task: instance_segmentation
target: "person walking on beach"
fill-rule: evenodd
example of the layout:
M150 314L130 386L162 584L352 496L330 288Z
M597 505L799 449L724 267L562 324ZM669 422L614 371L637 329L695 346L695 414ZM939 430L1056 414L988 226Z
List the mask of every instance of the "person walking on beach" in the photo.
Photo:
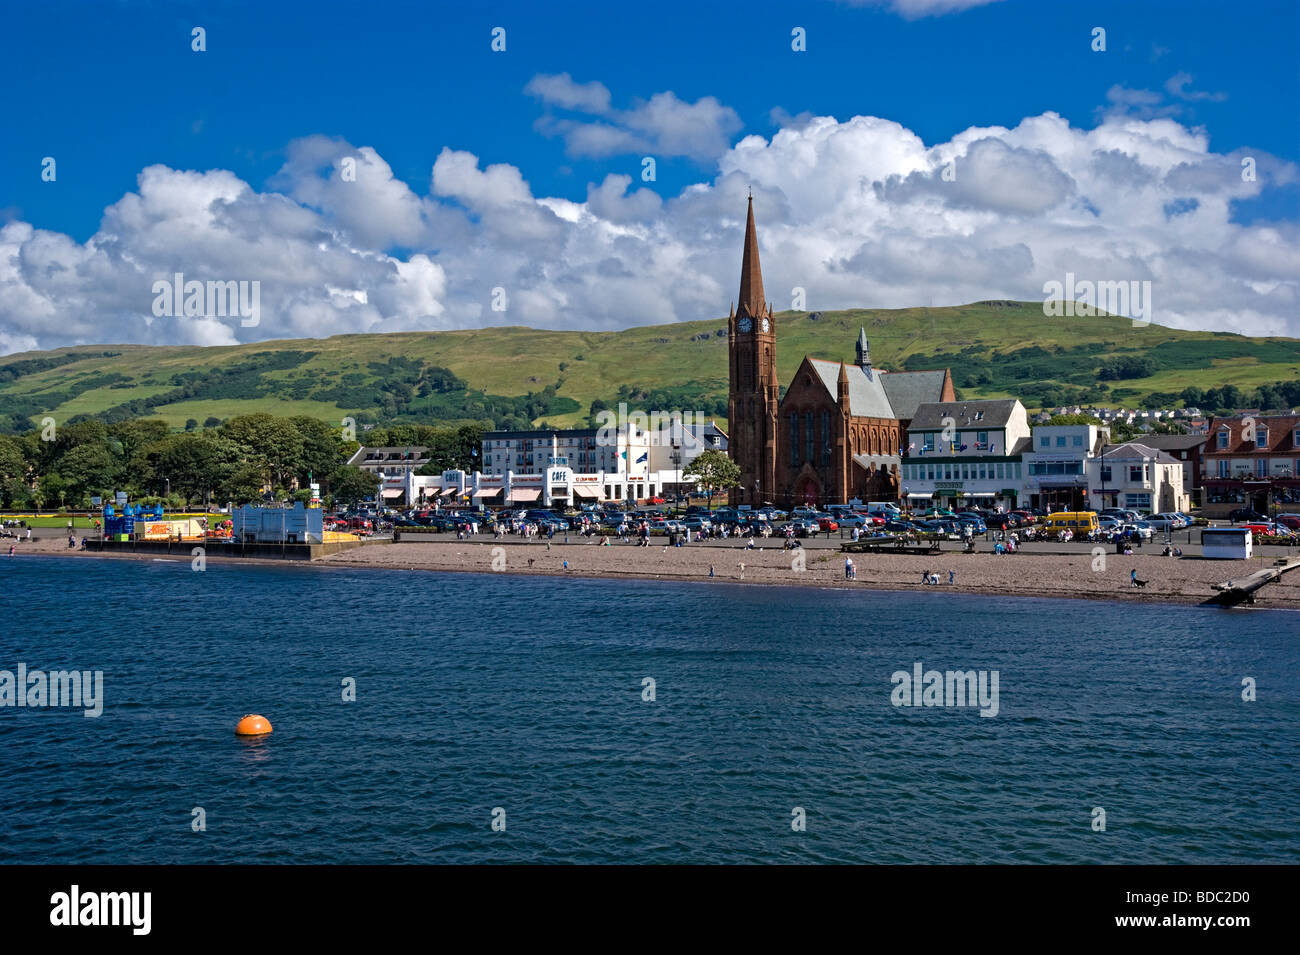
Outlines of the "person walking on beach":
M845 579L850 580L856 580L856 569L852 560L850 557L845 557Z
M708 576L711 580L715 577L715 573L714 566L710 564Z
M15 545L10 543L8 554L9 558L15 556Z

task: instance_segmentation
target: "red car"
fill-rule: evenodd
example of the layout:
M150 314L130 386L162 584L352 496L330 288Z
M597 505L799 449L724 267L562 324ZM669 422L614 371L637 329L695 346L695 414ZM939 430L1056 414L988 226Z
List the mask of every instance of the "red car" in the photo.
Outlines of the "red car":
M826 517L818 518L818 526L819 530L826 532L839 530L838 522L832 518Z
M1285 514L1287 515L1280 515L1277 519L1277 523L1284 525L1294 531L1300 531L1300 515Z
M1247 529L1251 531L1253 537L1268 536L1287 535L1291 530L1284 525L1274 526L1270 524L1261 522L1248 522L1237 526Z

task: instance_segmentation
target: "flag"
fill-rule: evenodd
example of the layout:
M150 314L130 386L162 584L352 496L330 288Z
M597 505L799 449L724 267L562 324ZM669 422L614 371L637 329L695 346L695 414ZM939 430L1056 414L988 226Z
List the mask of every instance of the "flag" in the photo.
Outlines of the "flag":
M995 450L995 445L991 442L990 441L989 448L989 452L991 453Z
M908 449L909 451L914 450L916 449L916 445L915 442L913 442L909 444Z
M644 452L637 458L635 463L641 463L647 461L648 457L648 452Z
M968 445L964 443L960 445L960 450L964 452L965 451L967 450Z

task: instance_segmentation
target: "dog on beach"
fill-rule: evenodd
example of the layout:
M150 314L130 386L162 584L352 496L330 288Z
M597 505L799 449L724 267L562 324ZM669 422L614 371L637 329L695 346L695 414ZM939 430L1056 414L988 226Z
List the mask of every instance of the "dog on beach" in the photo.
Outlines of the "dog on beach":
M527 567L532 568L534 564L534 558L529 558L527 561Z
M1147 585L1148 581L1138 579L1135 567L1131 572L1131 586L1137 588L1143 588Z

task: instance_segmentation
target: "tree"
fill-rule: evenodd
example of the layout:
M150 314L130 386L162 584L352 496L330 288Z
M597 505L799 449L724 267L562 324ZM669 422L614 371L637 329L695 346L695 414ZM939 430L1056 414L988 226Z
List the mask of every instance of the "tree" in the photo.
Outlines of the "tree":
M318 481L346 462L341 441L341 433L325 422L308 416L295 416L289 419L298 432L300 448L294 472L300 486L306 488L309 477Z
M81 444L68 451L60 460L56 469L66 482L69 497L77 501L90 495L112 491L121 474L121 465L105 445Z
M222 436L234 441L246 454L259 456L267 462L272 485L286 485L296 472L301 459L302 441L298 431L288 419L279 418L267 413L255 413L230 418L219 429Z
M7 508L11 507L28 496L28 466L20 440L0 434L0 504Z
M336 500L349 505L375 495L380 484L380 479L375 473L350 465L343 465L330 478L331 493Z
M687 480L691 480L708 491L709 506L710 510L713 492L727 490L738 485L740 477L740 467L721 451L713 448L704 451L693 460L682 476Z

